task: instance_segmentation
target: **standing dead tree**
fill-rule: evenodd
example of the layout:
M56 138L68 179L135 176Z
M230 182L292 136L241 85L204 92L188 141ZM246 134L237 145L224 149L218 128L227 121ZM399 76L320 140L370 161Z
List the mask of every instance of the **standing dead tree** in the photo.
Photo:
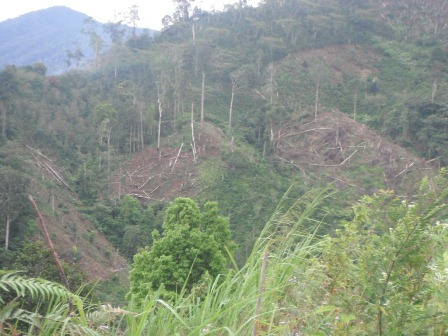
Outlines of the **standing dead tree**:
M193 162L195 162L196 164L197 158L196 147L194 131L194 103L192 103L191 110L191 122L192 140L191 146L192 148L193 158Z

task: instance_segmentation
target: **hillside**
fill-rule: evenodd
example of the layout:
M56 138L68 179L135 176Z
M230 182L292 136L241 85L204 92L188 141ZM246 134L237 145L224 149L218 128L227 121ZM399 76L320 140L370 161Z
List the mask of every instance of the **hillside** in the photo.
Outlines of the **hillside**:
M82 256L80 264L91 272L92 277L107 278L114 270L124 268L136 252L152 243L151 231L161 229L165 208L177 197L190 197L202 205L207 201L217 201L222 214L229 218L233 238L239 245L234 257L239 266L244 264L255 241L287 191L286 203L290 204L311 190L325 188L338 192L336 197L326 199L319 209L327 214L319 233L333 234L337 224L352 218L354 202L362 196L390 189L410 201L416 195L419 181L424 177L431 179L448 161L448 95L448 54L445 28L430 30L414 24L421 17L438 27L426 14L435 11L436 1L421 11L417 0L399 17L400 8L374 0L363 2L272 0L255 8L240 3L216 13L178 11L171 22L150 43L116 44L103 55L95 69L78 69L55 76L46 76L39 66L7 67L0 73L1 146L17 153L17 160L2 159L0 167L31 179L26 192L36 194L47 214L61 255L69 261L75 243ZM10 248L12 255L19 252L31 225L24 224ZM30 223L29 212L14 211L13 223ZM63 173L63 180L55 181L46 163ZM52 190L58 192L55 210L50 210ZM33 162L32 168L20 171L21 162ZM5 221L9 210L4 206L1 213ZM2 226L1 237L7 235ZM28 151L18 150L23 145Z
M60 167L57 159L52 159L36 148L17 143L11 143L2 147L1 155L3 160L20 159L22 169L31 182L28 191L35 200L43 216L52 238L53 243L60 258L71 264L76 264L86 271L92 281L109 279L116 272L127 273L127 262L118 254L116 250L104 236L94 228L89 220L78 211L81 202L68 185L64 175L64 169ZM43 233L37 226L32 228L27 234L18 228L12 231L26 240L31 232L34 239L45 240ZM28 215L37 219L36 213ZM30 207L31 203L25 206Z
M16 18L0 22L0 68L4 69L5 65L25 66L37 63L44 63L47 68L48 74L59 74L69 69L87 65L91 67L94 63L95 53L91 43L91 37L88 31L93 30L101 40L103 52L107 51L111 44L111 38L104 30L102 24L94 21L89 26L85 21L90 18L84 14L62 6L58 6L29 13ZM126 36L131 35L132 28L122 25ZM73 59L69 58L68 53L73 53ZM138 34L142 33L144 29L138 29ZM153 35L154 31L148 31L149 35Z

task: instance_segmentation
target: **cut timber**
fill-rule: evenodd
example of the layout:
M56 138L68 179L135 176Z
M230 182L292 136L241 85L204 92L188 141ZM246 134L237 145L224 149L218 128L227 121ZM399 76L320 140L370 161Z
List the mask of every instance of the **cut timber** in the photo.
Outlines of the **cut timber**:
M172 173L174 169L177 162L183 146L184 144L183 142L180 147L176 157L174 163L172 167L171 171Z
M139 188L138 186L138 190L142 189L153 177L154 176L150 176Z
M67 289L68 290L70 290L70 287L68 279L65 274L64 270L53 245L45 223L43 218L32 196L30 195L29 194L29 199L32 204L32 205L35 210L41 227L43 231L48 245L52 253L55 262L59 270L61 277L62 281ZM70 299L69 300L69 308L71 313L73 312L73 308Z

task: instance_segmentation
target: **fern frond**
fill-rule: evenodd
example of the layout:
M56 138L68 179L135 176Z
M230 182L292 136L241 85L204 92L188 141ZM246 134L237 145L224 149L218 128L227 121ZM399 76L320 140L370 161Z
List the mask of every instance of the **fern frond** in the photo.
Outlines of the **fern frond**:
M32 299L49 300L56 298L62 299L67 298L73 295L68 289L59 284L42 279L34 278L27 278L20 275L15 271L6 271L0 270L0 288L5 292L15 292L15 295L19 297L25 297L28 293ZM0 303L5 304L2 294L0 291Z

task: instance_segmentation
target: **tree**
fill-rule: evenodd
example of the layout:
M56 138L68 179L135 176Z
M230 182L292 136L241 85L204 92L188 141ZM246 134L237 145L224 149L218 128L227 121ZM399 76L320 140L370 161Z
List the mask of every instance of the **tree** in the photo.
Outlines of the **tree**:
M29 183L29 180L19 172L9 167L0 167L0 217L6 222L5 235L5 249L7 250L9 247L11 227L11 223L16 220L26 205L26 190Z
M150 292L158 289L162 286L167 293L179 293L184 288L188 291L196 284L206 277L213 277L226 272L227 250L232 251L237 247L231 240L228 220L219 215L219 209L216 202L209 202L204 205L204 209L202 213L196 202L188 198L177 198L166 210L164 219L162 236L157 231L153 232L153 244L151 248L147 248L143 251L135 255L133 269L130 274L131 286L129 295L134 295L137 301L147 296Z
M206 41L201 41L201 43L197 45L196 52L197 57L196 62L196 72L198 67L201 71L202 80L201 83L201 105L200 116L201 128L204 123L204 113L205 91L205 85L206 73L212 62L213 48L211 44Z
M145 214L140 203L137 198L127 195L120 201L118 219L123 232L121 247L121 251L131 260L133 256L140 249L147 245L150 240L151 225L154 228L153 224L154 220L153 218L146 221Z
M189 21L190 17L190 12L191 4L189 0L173 0L173 1L176 5L176 10L173 16L174 17L176 22L183 21Z
M112 42L112 43L117 44L121 44L125 33L125 31L122 25L123 20L119 20L115 22L109 21L103 25L103 31L109 35Z
M1 132L2 137L5 138L7 129L7 110L11 102L12 97L18 90L18 82L16 76L16 71L15 67L7 66L0 74L0 99L1 121L2 125Z
M107 104L99 104L94 108L93 115L93 119L94 123L99 129L99 142L100 148L103 144L104 138L106 138L107 149L108 157L108 167L107 165L108 177L110 170L110 165L111 149L110 142L111 138L112 128L116 121L117 117L117 112L113 105L105 103ZM100 158L101 161L101 155Z
M136 33L137 21L140 21L139 15L138 10L139 12L139 9L137 5L133 5L129 7L129 11L126 16L127 21L130 25L131 23L133 28L132 38L135 39L136 37Z
M357 334L355 328L362 326L362 334L369 330L369 334L386 335L401 335L412 334L416 335L443 334L440 330L446 330L446 319L440 316L445 316L446 304L440 301L439 291L446 292L446 279L441 287L439 282L434 280L437 274L441 275L439 267L444 267L441 257L446 259L446 223L448 187L447 170L442 170L440 175L431 180L425 179L421 182L418 196L412 201L398 197L391 191L380 191L372 196L364 196L362 200L354 206L354 217L352 221L343 223L342 228L335 231L334 237L328 237L322 259L326 271L328 296L326 302L336 308L338 316L350 316L358 321L352 324L353 329L345 330L344 334Z
M95 67L99 67L99 56L104 44L104 42L99 34L96 30L97 25L93 19L93 18L89 17L83 21L87 28L83 29L83 33L90 37L90 46L92 47L95 54Z
M79 46L78 45L74 51L68 50L66 50L66 55L67 57L66 62L68 69L72 64L72 60L75 60L76 62L76 67L78 67L82 58L84 56Z
M241 89L248 86L248 81L247 79L249 75L249 71L246 67L241 67L235 71L230 74L231 84L231 95L229 111L228 130L229 135L231 134L232 122L233 111L234 101L235 95L239 92L243 90Z
M15 260L14 269L23 271L28 277L39 278L59 283L64 284L61 280L60 272L54 261L50 249L41 241L39 241L26 243L19 252ZM86 273L80 270L77 265L70 265L63 261L62 266L70 284L69 290L75 291L81 288L88 281ZM86 288L82 291L87 294Z

